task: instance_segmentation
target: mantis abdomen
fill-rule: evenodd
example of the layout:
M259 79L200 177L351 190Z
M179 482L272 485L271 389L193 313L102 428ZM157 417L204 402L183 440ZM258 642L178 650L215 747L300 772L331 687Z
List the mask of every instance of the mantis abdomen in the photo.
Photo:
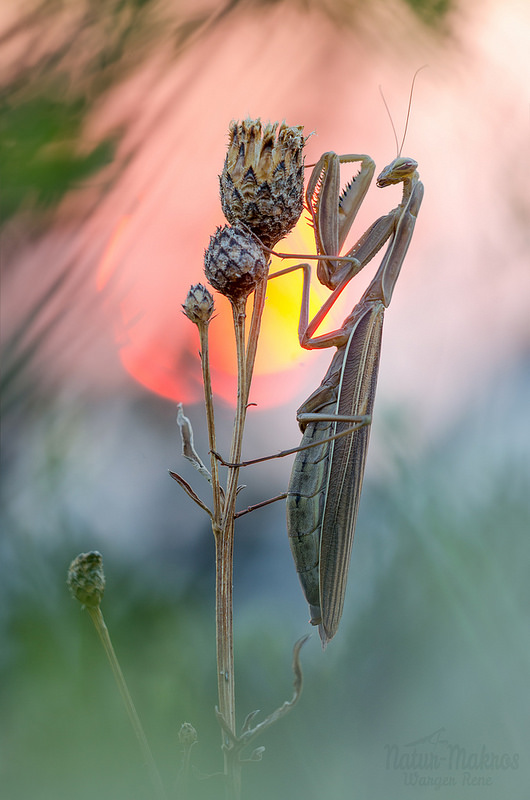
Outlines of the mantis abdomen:
M290 545L303 589L311 611L311 623L318 626L324 645L335 635L342 613L354 532L360 498L371 424L364 424L352 430L352 421L338 421L332 417L353 418L363 416L371 418L378 372L384 309L382 302L365 299L344 322L343 330L349 334L345 345L339 348L321 385L298 410L304 434L301 447L317 440L323 443L297 453L294 463L287 498L287 521ZM322 421L302 423L306 413L321 415ZM329 441L330 436L339 437Z

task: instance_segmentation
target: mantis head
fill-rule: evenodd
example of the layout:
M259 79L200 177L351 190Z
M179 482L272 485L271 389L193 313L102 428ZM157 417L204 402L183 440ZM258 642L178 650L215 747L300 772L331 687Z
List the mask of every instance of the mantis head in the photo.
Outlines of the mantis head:
M413 159L406 157L399 156L383 169L377 179L376 183L379 188L406 181L412 178L418 167L418 163Z

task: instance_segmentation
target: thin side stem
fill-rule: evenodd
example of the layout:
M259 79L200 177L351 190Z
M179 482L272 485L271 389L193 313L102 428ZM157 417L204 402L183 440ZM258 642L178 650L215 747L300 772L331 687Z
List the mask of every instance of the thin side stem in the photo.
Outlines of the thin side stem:
M237 403L230 459L230 464L239 464L241 458L242 442L248 399L257 349L258 340L265 300L267 280L263 280L257 287L254 298L254 303L249 336L248 347L245 347L245 322L246 316L244 303L233 307L233 313L237 353L238 377ZM229 474L225 510L223 518L223 527L234 517L239 467L232 467ZM213 458L217 461L213 453Z
M237 401L231 449L231 463L239 463L241 454L243 432L246 415L246 407L248 396L248 385L247 360L245 350L245 322L246 318L245 305L244 301L237 305L233 305L233 315L236 341L238 374ZM234 514L237 489L237 483L239 472L239 467L230 469L227 486L226 503L223 518L223 527L229 526Z
M241 301L238 305L233 305L233 315L236 343L238 374L237 403L232 442L231 452L241 452L243 431L246 414L246 405L248 394L248 377L247 362L245 350L246 316L246 305L245 301Z
M222 511L222 496L219 482L218 467L218 463L213 453L216 449L216 442L213 397L211 382L211 375L209 357L209 345L208 334L209 324L198 324L200 340L202 370L205 400L209 447L211 455L211 477L213 496L213 513L216 524L219 524Z
M252 379L263 313L266 297L267 277L257 287L254 296L254 301L247 349L246 368L246 381L245 414Z
M161 778L159 773L146 737L125 680L111 641L109 633L99 606L93 607L86 606L104 648L112 669L116 682L124 703L131 723L140 745L156 796L160 800L166 800L166 795Z

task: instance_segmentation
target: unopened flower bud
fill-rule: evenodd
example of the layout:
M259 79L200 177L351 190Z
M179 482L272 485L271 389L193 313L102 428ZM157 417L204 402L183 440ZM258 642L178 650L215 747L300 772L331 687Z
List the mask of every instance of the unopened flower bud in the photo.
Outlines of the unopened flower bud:
M190 290L182 307L185 315L195 324L206 324L210 321L214 308L214 302L211 294L206 287L199 283L191 286Z
M227 297L233 302L244 300L255 288L258 283L266 277L268 265L262 249L252 235L247 231L241 228L225 226L217 229L216 233L210 238L210 244L205 253L205 273L208 280L215 289Z
M198 735L196 730L192 724L186 722L181 725L178 736L179 741L184 747L189 748L198 741Z
M221 204L226 218L233 226L243 222L260 240L267 247L272 247L294 227L303 209L304 160L302 151L306 141L302 126L289 127L283 122L279 127L277 122L262 125L260 120L247 120L239 123L232 121L229 131L230 139L224 166L220 179Z
M71 563L68 571L67 584L73 596L82 604L91 607L96 607L100 604L105 588L105 579L103 569L103 563L101 554L97 551L92 551L87 553L83 553L77 556Z

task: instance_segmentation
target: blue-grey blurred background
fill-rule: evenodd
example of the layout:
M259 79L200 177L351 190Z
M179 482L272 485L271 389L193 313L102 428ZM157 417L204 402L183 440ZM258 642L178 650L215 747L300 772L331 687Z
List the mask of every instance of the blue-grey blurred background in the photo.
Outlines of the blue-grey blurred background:
M325 151L370 153L381 168L395 156L395 144L377 86L382 85L401 137L414 70L429 64L418 76L405 152L416 158L427 190L415 236L387 317L374 426L341 630L323 654L316 633L303 650L304 693L298 707L255 743L266 747L263 760L244 768L244 798L407 800L414 797L530 799L529 631L530 477L529 221L528 6L515 1L422 0L192 3L181 0L80 0L74 3L32 0L0 8L2 223L2 458L0 568L1 794L8 800L134 800L151 796L138 749L89 616L67 593L67 566L77 553L97 549L103 553L108 584L102 610L169 793L176 784L181 758L178 729L187 720L199 731L193 762L202 776L221 769L220 736L215 717L214 547L207 519L166 474L172 467L208 499L207 486L180 455L175 402L184 401L200 454L207 456L195 334L179 310L190 283L202 280L202 255L209 236L223 220L216 188L231 118L258 117L305 125L308 164ZM266 715L292 695L292 643L309 630L308 614L290 557L282 502L241 518L237 525L234 581L238 722L257 707ZM300 354L296 336L299 286L278 299L271 290L245 444L247 456L263 455L298 443L295 410L323 376L330 354ZM232 421L233 353L225 306L216 299L219 312L211 327L220 450L228 452ZM240 508L285 491L290 467L287 459L246 469ZM356 235L399 199L373 189L358 218ZM222 797L218 778L197 781L192 797ZM335 325L363 291L352 286ZM311 247L311 232L300 231L292 249Z

